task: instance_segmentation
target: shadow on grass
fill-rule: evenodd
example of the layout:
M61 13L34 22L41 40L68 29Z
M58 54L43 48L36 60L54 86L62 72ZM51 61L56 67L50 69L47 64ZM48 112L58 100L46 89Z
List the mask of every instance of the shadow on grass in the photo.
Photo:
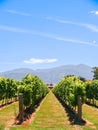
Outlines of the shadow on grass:
M19 113L17 117L16 117L14 125L20 125L25 121L29 120L30 119L32 115L40 105L42 101L44 98L44 97L38 101L34 104L32 104L24 110L23 115L23 119L21 120L19 119L20 117Z
M13 101L0 105L0 109L1 109L14 103L16 102L14 101Z
M23 119L21 121L19 118L19 113L18 116L16 118L14 125L20 125L25 121L29 120L34 112L35 112L36 108L41 104L39 104L32 106L32 105L24 110L23 115Z
M91 103L86 101L86 104L93 107L98 108L98 105Z
M86 124L86 121L82 119L80 120L79 121L78 115L75 111L71 109L72 108L65 103L65 102L58 98L59 102L61 103L65 110L69 119L70 123L73 125L81 125L82 126Z

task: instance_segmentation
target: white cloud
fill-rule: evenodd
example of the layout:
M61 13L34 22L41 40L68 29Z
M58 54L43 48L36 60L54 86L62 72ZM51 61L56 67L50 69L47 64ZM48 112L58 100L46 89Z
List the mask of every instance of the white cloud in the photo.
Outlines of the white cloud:
M0 30L8 31L12 32L25 33L29 33L29 30L25 30L20 28L13 27L2 25L0 25Z
M55 37L55 39L66 42L68 42L80 44L84 44L92 46L94 46L98 47L98 44L95 44L95 41L90 42L77 40L78 39L71 39L59 37Z
M85 44L93 46L98 46L98 44L94 44L93 42L84 41L76 39L73 39L64 37L58 36L51 34L40 32L39 32L32 30L27 30L19 28L12 27L8 26L0 25L0 30L12 32L17 33L22 33L26 34L35 35L39 36L53 39L66 42L70 42L76 44L76 43L81 44ZM94 28L92 26L89 25L89 29L91 27ZM84 26L86 26L85 24ZM98 31L97 29L96 31Z
M5 10L5 12L12 14L20 15L25 16L33 16L29 13L20 12L13 10Z
M94 32L98 32L98 26L91 24L81 24L81 26L83 26L89 29Z
M97 41L93 40L93 44L96 44L96 42Z
M86 23L82 23L70 21L65 20L61 19L54 19L50 17L48 18L49 17L45 17L45 19L49 20L63 24L71 24L72 25L84 27L94 32L98 32L98 26L91 24ZM97 11L97 13L98 13L98 12Z
M70 24L78 26L81 26L89 29L94 32L98 32L98 26L92 24L84 23L80 23L71 21L67 21L62 19L55 19L52 17L45 17L43 18L49 20L53 21L64 24ZM19 15L28 16L32 16L32 14L30 13L19 12L14 10L5 10L7 13ZM98 11L90 11L90 13L97 15L98 15ZM13 30L18 31L16 29ZM22 31L23 31L23 30L22 29Z
M89 12L91 13L90 14L98 15L98 10L93 10Z
M51 63L59 61L56 59L40 59L32 58L28 60L23 61L25 62L23 63L30 64L36 64L47 63Z
M98 32L98 26L92 24L84 23L80 23L71 21L67 21L62 19L55 19L52 17L45 17L43 18L49 20L53 21L64 24L70 24L78 26L81 26L89 29L94 32ZM32 16L32 14L30 13L19 12L14 10L4 10L8 13L19 15L28 16ZM91 15L92 14L98 15L98 11L90 11ZM13 30L18 31L16 29ZM22 31L23 31L23 30L22 29Z

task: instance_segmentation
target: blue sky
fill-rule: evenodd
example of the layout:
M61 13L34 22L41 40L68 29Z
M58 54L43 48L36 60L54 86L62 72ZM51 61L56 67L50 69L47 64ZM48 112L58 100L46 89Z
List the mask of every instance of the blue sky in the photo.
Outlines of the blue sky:
M98 66L98 4L97 0L27 0L0 0L0 72L17 68L22 68L41 69L54 67L63 65L74 64L86 64L90 66Z

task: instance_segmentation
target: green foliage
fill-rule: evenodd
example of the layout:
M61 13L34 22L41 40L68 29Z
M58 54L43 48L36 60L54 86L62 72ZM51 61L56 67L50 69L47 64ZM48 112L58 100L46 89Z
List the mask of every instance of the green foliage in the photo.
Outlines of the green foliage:
M13 79L8 78L0 77L0 100L2 100L2 105L9 102L9 100L10 100L15 97L17 96L17 87L18 83L17 85L18 82Z
M37 76L33 76L28 74L22 79L21 85L19 87L19 93L23 93L24 97L24 106L28 107L32 104L33 105L38 103L48 92L48 86L47 88L46 84L44 84Z
M86 97L89 99L94 99L98 100L98 80L92 80L91 82L87 82L86 85Z
M54 87L53 91L56 96L60 98L64 101L66 101L70 105L75 107L77 104L77 100L78 96L81 96L82 97L82 101L84 102L85 96L85 83L81 81L78 77L74 76L66 76Z
M5 94L6 85L6 79L4 77L0 77L0 100L3 100L5 97L6 92Z
M16 81L13 79L9 78L7 79L6 80L6 98L11 98L17 96L17 85L18 85Z
M2 105L8 103L10 103L8 102L12 100L12 99L17 97L19 93L23 93L24 97L24 106L28 107L32 104L35 104L39 102L48 92L48 87L36 76L32 76L28 74L29 75L27 75L23 78L21 82L17 81L13 80L15 79L0 77L0 101L2 101Z
M98 67L94 67L93 69L94 77L93 75L94 78L92 79L98 79Z
M68 103L70 104L68 105L75 106L73 107L77 106L77 100L78 96L81 96L82 98L82 102L86 101L85 100L94 105L96 105L96 102L94 101L98 100L98 80L86 81L85 82L80 80L81 79L75 76L68 76L64 77L54 88L53 91L56 96L60 98L64 101Z

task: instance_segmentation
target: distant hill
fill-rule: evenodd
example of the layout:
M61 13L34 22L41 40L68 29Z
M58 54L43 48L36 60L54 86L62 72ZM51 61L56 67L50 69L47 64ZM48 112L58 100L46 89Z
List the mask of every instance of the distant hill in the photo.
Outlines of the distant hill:
M92 67L82 64L78 64L80 65L68 65L52 68L46 69L42 69L34 70L26 68L21 68L13 70L0 73L0 76L3 76L9 78L13 78L17 80L21 80L25 75L29 73L30 74L39 76L44 82L49 83L56 83L62 78L66 75L74 75L83 77L87 79L91 79L93 78Z

